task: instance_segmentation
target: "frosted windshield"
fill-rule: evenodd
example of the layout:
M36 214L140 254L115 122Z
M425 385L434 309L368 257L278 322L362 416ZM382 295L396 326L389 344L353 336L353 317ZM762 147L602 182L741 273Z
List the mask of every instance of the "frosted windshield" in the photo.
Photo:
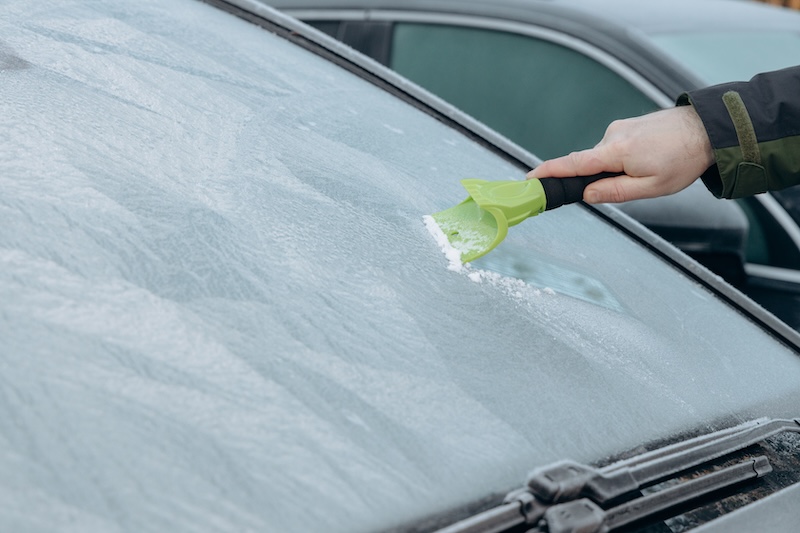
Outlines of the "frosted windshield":
M800 398L800 361L797 356L586 209L572 205L515 227L502 247L467 269L452 269L423 222L423 216L454 204L465 196L458 181L463 178L521 179L526 169L513 166L424 113L267 31L193 0L93 1L85 2L9 0L0 5L0 493L0 530L45 532L67 523L76 531L367 531L401 525L520 485L529 469L563 457L590 462L674 433L733 416L789 415Z

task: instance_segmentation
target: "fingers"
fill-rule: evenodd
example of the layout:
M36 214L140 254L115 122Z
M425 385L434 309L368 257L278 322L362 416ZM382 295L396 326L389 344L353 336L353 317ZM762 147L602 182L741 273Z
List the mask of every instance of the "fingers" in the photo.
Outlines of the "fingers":
M564 156L546 161L526 174L527 179L547 177L562 177L587 176L607 171L612 172L622 172L621 162L612 160L607 152L601 145L592 149L574 152Z
M660 111L637 117L614 121L608 127L602 139L594 148L575 152L568 155L544 162L527 174L528 178L587 176L603 172L620 173L618 177L599 180L585 189L584 200L590 203L614 203L673 194L691 185L714 161L714 154L702 122L690 105Z
M651 198L676 192L667 188L669 184L652 176L636 177L621 174L620 176L599 180L591 184L585 189L583 199L588 203L618 203L647 198ZM591 152L597 153L598 149L594 149L581 152L577 152L555 159L544 162L527 174L526 179L546 177L566 177L590 175L606 171L611 167L611 163L604 163L602 159L595 157Z
M657 197L667 193L658 189L658 180L652 177L633 177L622 175L616 177L599 180L587 186L584 192L584 201L594 204L599 203L618 203L647 198Z

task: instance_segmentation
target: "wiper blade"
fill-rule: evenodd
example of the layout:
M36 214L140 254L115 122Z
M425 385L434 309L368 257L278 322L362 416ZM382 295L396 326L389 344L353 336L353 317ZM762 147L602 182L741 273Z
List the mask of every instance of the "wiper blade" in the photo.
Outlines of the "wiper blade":
M588 533L604 533L648 517L713 492L750 479L761 477L773 470L766 456L759 456L754 459L742 462L694 479L630 501L607 510L588 498L583 498L556 505L547 509L537 530L543 533L571 533L577 531Z
M684 441L630 458L599 469L571 461L562 461L534 470L529 476L527 486L506 496L504 504L442 529L439 533L498 533L523 524L535 526L544 518L547 512L558 504L583 500L600 505L635 492L647 486L671 477L680 472L739 451L767 438L783 432L800 432L800 418L789 420L762 418L733 427ZM693 499L708 492L698 492L689 485L686 495ZM768 463L754 470L762 472L757 477L768 472ZM639 503L656 495L650 495L632 500Z
M664 479L682 471L725 456L779 433L789 431L800 432L800 419L790 420L777 420L760 419L737 426L678 443L598 469L569 461L561 462L532 471L528 480L528 488L537 498L546 503L557 503L585 496L598 503L604 503L612 499L637 490L643 486Z

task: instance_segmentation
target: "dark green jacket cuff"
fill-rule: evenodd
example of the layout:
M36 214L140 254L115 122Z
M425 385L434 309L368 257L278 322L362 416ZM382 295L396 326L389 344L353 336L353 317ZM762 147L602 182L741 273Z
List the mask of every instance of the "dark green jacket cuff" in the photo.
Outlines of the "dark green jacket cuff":
M677 101L678 105L693 105L705 126L713 149L716 163L701 176L704 183L715 196L723 198L738 198L772 190L777 190L800 183L800 66L758 75L749 81L723 84L685 93Z

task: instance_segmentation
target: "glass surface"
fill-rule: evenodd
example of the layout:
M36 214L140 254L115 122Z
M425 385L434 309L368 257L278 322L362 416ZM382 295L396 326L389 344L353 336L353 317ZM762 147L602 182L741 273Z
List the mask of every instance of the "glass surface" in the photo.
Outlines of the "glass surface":
M790 187L777 191L773 191L770 193L780 204L798 225L800 225L800 187Z
M658 109L655 104L627 81L606 67L578 52L550 42L516 34L473 28L428 24L396 23L395 27L390 66L404 76L414 81L543 158L550 158L593 146L602 138L608 124L616 119L639 115Z
M748 218L749 230L746 246L746 260L750 263L765 265L795 270L800 269L800 253L791 237L771 213L759 202L754 198L744 198L736 201Z
M513 179L525 173L425 114L267 31L192 0L144 0L134 3L9 0L0 5L0 331L0 530L48 531L65 524L77 531L367 531L391 527L520 485L530 468L563 458L589 461L732 417L795 416L800 397L800 358L585 208L569 206L517 225L498 249L468 270L453 271L421 219L464 198L460 178Z
M745 81L760 73L795 66L800 63L800 28L797 32L781 31L705 31L701 34L688 32L656 34L648 36L663 51L694 73L706 84L710 85L735 81Z

